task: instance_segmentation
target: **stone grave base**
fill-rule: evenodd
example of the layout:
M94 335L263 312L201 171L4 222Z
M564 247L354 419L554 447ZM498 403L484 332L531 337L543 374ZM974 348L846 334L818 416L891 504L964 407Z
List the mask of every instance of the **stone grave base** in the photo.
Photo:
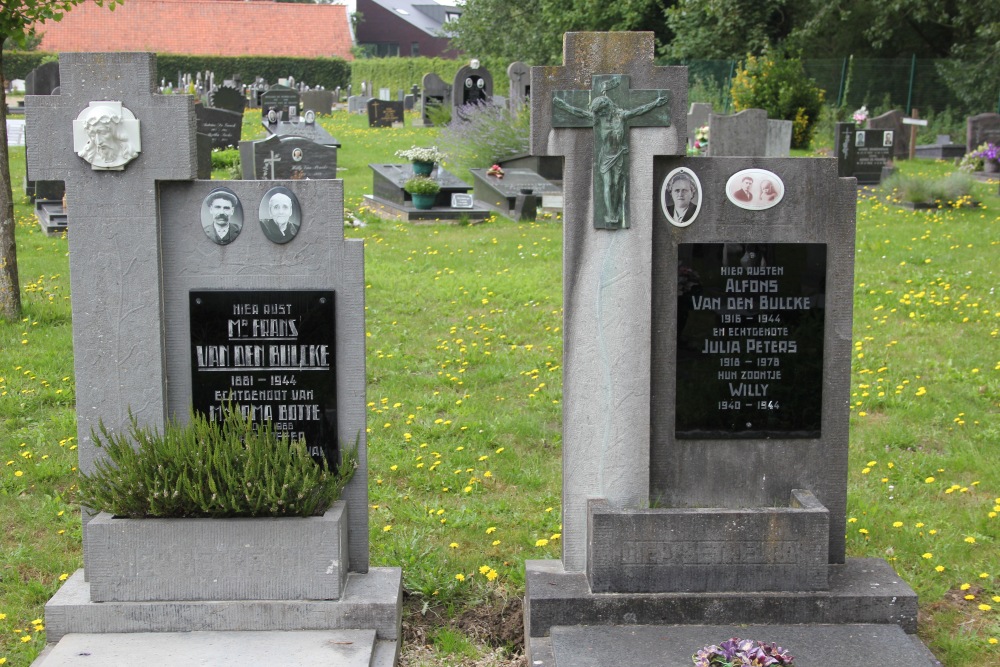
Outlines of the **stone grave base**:
M437 207L426 210L419 210L413 207L409 202L402 204L389 201L369 195L365 195L365 207L373 213L385 219L394 220L400 220L417 223L442 222L456 222L461 220L480 221L494 214L492 210L478 205L471 209L465 208Z
M395 664L399 642L378 640L375 630L336 630L330 631L236 632L199 631L179 633L69 634L58 645L48 647L34 663L34 667L69 667L99 665L103 667L132 667L143 664L167 667L187 667L191 665L241 666L266 664L293 667L320 665L336 665L340 667L390 667Z
M401 634L401 570L397 568L371 568L366 574L350 572L340 600L250 600L202 601L92 602L90 588L82 569L75 572L48 602L45 609L47 639L50 643L58 642L70 634L169 633L205 631L226 632L247 631L251 632L325 630L373 630L378 640L399 643Z
M778 644L794 657L796 667L933 667L941 665L915 635L907 635L899 626L880 624L849 624L840 625L719 625L572 627L554 627L549 637L529 639L528 663L534 667L606 667L610 665L627 665L631 667L691 667L693 654L706 645L717 645L733 636Z
M68 216L61 201L37 199L35 203L35 212L41 228L47 236L57 236L62 234L68 230Z
M592 593L585 572L566 572L558 560L530 560L526 562L525 633L532 640L549 635L551 628L559 626L596 625L759 624L777 625L801 623L836 624L891 624L900 626L908 634L917 630L917 595L882 559L849 559L844 565L829 565L829 590L803 592Z

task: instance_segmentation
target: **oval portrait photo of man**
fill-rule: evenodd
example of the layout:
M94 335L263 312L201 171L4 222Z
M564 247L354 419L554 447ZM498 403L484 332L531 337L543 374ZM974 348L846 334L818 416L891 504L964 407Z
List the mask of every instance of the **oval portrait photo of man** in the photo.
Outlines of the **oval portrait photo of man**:
M226 188L216 188L210 192L203 201L201 212L201 222L204 230L209 239L218 245L227 245L236 239L241 232L244 220L242 205L236 194Z
M292 240L298 232L301 222L301 209L298 201L294 194L286 187L278 186L267 191L261 201L259 208L259 214L260 224L266 237L274 243L283 244Z
M691 224L697 216L701 202L701 184L694 172L686 168L677 168L670 172L664 180L660 193L661 207L668 221L676 227L685 227Z

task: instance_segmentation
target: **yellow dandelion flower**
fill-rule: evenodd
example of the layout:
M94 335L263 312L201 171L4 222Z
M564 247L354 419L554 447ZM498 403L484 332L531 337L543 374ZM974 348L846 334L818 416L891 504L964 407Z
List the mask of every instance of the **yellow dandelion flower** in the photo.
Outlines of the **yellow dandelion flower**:
M392 529L392 525L385 525L382 530L384 531L382 532L388 532Z
M491 534L495 532L496 532L497 528L495 526L491 526L486 529L486 534Z
M543 538L536 540L535 546L538 547L542 547L546 546L549 542L549 540L544 538Z
M461 573L459 573L455 575L455 579L459 581L460 582L464 582L465 580L465 575Z
M965 591L970 589L972 585L968 583L964 583L960 586L960 590Z
M933 554L929 552L924 552L926 553L922 554L922 558L927 559L931 559L933 558Z
M986 604L980 604L979 606L978 604L978 609L982 611L989 611L993 608L990 605Z
M501 540L495 540L492 542L492 546L498 546L501 544Z
M964 599L968 601L975 600L976 596L972 594L968 594L964 596Z
M945 567L941 565L939 565L935 567L935 570L940 573L945 571Z
M899 528L903 526L904 525L903 522L899 521L897 521L892 524L892 526L895 528Z
M973 536L968 536L963 540L966 542L970 544L974 544L976 540Z

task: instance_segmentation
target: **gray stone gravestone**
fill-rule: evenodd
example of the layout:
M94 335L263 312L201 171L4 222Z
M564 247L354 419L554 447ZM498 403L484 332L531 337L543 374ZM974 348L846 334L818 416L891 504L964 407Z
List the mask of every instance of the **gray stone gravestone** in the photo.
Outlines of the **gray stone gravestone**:
M413 203L412 195L404 190L403 185L414 175L412 163L400 164L379 164L369 164L373 172L373 194L365 195L366 207L371 211L387 219L398 219L410 221L449 221L461 219L482 220L493 213L483 206L461 207L452 205L453 197L458 196L468 197L470 186L453 174L437 165L430 176L437 181L441 188L436 196L432 209L416 209Z
M26 76L24 84L26 95L49 95L60 86L59 66L58 62L53 61L41 65L34 69Z
M232 111L226 109L207 107L202 104L195 104L198 132L210 136L212 148L225 148L238 146L241 136L243 116L242 112Z
M471 169L474 187L473 193L476 200L487 204L505 216L512 217L518 202L518 198L524 195L536 195L536 201L540 202L542 196L561 195L561 188L547 180L531 169L521 168L505 168L503 178L487 174L488 169ZM531 219L535 217L532 210Z
M709 125L709 116L712 112L712 105L709 103L691 103L687 116L687 121L688 143L694 142L694 136L698 128Z
M884 169L893 159L893 145L896 139L895 131L887 129L859 129L852 123L836 123L835 128L835 148L839 175L843 177L855 177L858 185L871 185L880 183Z
M793 121L783 120L768 119L765 152L765 157L789 157L793 132Z
M212 91L210 98L210 106L218 109L222 109L242 114L245 109L247 102L246 97L241 90L234 86L224 85Z
M240 152L242 177L247 180L271 180L336 179L337 147L319 144L302 137L272 135L268 139L257 141L245 141L240 143Z
M892 159L907 159L909 155L910 135L910 129L904 125L903 120L906 116L902 111L894 109L881 115L869 118L866 123L866 129L881 130L890 130L893 134L893 142L890 153Z
M369 658L392 664L398 650L401 578L398 569L369 568L365 429L363 244L343 238L343 189L339 181L198 181L196 177L196 119L191 96L154 94L156 66L152 53L63 54L60 62L63 93L55 97L28 97L29 130L38 148L28 156L33 169L44 178L65 180L74 222L70 253L80 470L91 473L100 454L90 436L101 423L112 432L126 432L132 414L139 423L162 431L168 419L186 420L192 406L211 416L219 413L218 397L232 395L255 420L274 419L295 438L306 431L313 414L324 427L308 446L323 449L356 445L360 469L326 516L300 519L120 519L104 513L84 516L84 569L72 575L46 606L47 641L58 642L68 634L77 638L46 653L42 664L69 664L80 657L79 640L103 651L134 643L134 656L166 641L172 661L191 665L204 659L199 649L182 641L194 631L216 632L215 647L239 646L249 639L273 646L277 631L320 632L326 642L344 641L330 630L366 629ZM311 356L292 361L294 343L270 340L245 345L241 327L268 313L270 307L297 318ZM303 380L310 370L325 383L313 394L289 398L279 390L249 391L248 386L272 385L275 372ZM210 200L242 201L246 216L230 216L223 241L206 213ZM285 228L294 238L276 239L268 225L282 232L267 212L267 204L278 195L296 204ZM114 142L96 142L105 135L91 125L111 126ZM307 404L310 416L288 409L292 402ZM211 373L233 358L232 373Z
M367 104L372 98L365 95L355 95L348 97L347 101L348 105L348 112L361 114L367 112Z
M310 110L317 114L328 115L332 112L334 101L334 92L327 90L310 90L302 93L302 111L305 113Z
M428 114L428 110L435 105L451 105L451 87L442 80L437 74L432 72L424 75L421 84L421 99L422 121L423 125L428 126L433 125Z
M379 99L372 99L368 101L367 108L369 127L376 128L385 128L402 126L404 119L404 104L400 101L387 101Z
M982 113L967 118L966 147L966 152L974 152L981 144L989 142L1000 145L1000 114L994 113Z
M508 66L507 71L509 83L509 100L512 108L526 104L530 96L530 68L524 63L520 61L515 61Z
M766 110L758 109L748 109L732 115L709 114L709 138L708 155L712 157L735 156L762 156L766 155L768 130Z
M290 86L273 85L260 95L260 105L265 119L269 111L273 109L278 116L278 120L287 121L294 119L299 115L300 101L300 95L298 91Z
M664 651L686 656L729 637L719 627L755 623L757 640L772 641L800 624L814 624L789 650L806 664L852 664L853 647L830 646L831 624L881 624L892 644L912 647L906 658L929 667L925 652L915 654L916 596L882 560L845 560L846 498L852 314L855 193L853 179L838 179L830 159L685 158L686 68L654 67L652 33L566 33L563 66L532 68L532 154L565 154L564 272L563 501L562 559L526 562L525 631L529 665L662 665ZM629 77L634 89L670 90L669 126L632 128L629 159L633 180L628 226L598 229L592 174L599 134L559 126L554 120L559 91L601 82L610 73ZM672 637L659 651L638 626L654 626L647 635ZM601 658L583 636L600 634Z
M469 104L489 103L493 96L493 75L477 61L473 60L471 64L463 66L456 72L451 89L451 103L453 110Z
M291 136L303 137L321 145L340 147L340 142L327 131L323 126L316 122L314 116L307 114L293 121L280 121L275 124L264 124L269 133L280 137Z

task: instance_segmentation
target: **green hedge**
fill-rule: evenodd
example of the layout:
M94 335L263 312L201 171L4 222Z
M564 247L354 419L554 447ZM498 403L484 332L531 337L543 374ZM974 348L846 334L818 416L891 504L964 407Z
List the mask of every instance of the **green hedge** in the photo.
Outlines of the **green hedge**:
M424 75L431 72L437 73L445 83L451 84L458 70L468 64L468 60L450 60L441 58L419 57L388 57L356 60L351 63L351 76L352 92L359 93L362 80L371 82L375 91L381 88L389 88L393 96L401 89L408 94L413 84L420 86ZM505 60L482 58L481 66L489 71L493 78L493 94L508 96L509 86L506 70L510 63Z
M339 58L299 58L263 56L242 57L196 56L165 54L157 54L157 81L164 80L176 84L178 72L193 74L200 71L214 71L218 83L238 74L245 84L252 83L257 75L274 84L278 79L290 76L313 87L320 85L329 89L347 85L351 75L351 63ZM8 80L23 78L47 57L55 57L55 54L39 52L4 52L3 57L3 75Z

